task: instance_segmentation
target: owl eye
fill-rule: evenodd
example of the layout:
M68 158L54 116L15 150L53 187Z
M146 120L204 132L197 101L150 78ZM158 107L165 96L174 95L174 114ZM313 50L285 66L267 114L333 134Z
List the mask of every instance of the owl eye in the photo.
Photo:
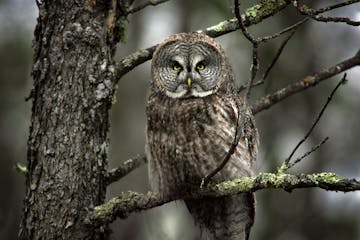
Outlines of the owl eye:
M201 71L205 69L205 65L203 63L199 63L196 65L196 69L200 71Z
M174 71L181 71L182 70L182 66L178 63L176 61L173 65L173 67L172 67Z

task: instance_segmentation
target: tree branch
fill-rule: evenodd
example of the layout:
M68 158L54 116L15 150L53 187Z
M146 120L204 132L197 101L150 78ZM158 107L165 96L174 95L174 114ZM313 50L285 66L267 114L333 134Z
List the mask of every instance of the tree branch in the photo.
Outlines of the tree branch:
M259 38L254 37L251 33L247 31L247 29L244 25L243 21L243 17L240 14L240 4L239 0L234 0L234 12L239 24L239 27L246 38L252 45L252 63L250 69L250 78L247 84L246 91L244 97L245 101L247 102L249 98L251 89L259 68L258 48L260 41L261 43L261 39Z
M105 180L108 185L112 183L117 181L125 176L135 169L142 165L146 163L147 161L146 157L143 155L139 155L134 158L126 160L122 165L109 171L107 176Z
M325 137L327 138L324 138L321 142L316 145L310 150L301 156L296 159L292 162L287 165L288 169L292 167L298 163L303 159L305 158L318 149L324 144L328 141L329 137Z
M315 11L312 13L317 14L327 12L335 9L343 7L349 5L359 2L360 2L360 0L351 0L343 2L337 4L326 6L328 7L324 7L317 10L313 10Z
M328 11L344 6L358 2L360 1L358 0L356 1L349 1L338 4L333 5L317 10L312 9L307 6L304 4L299 4L298 1L293 1L293 4L296 9L302 14L307 16L317 21L322 22L340 22L345 23L352 26L359 26L360 22L358 21L353 21L348 18L344 17L326 17L318 14L323 12Z
M127 14L133 14L149 6L154 6L170 1L168 0L148 0L144 2L143 2L140 4L136 6L131 6L127 12Z
M242 17L244 19L243 23L245 27L247 27L256 24L280 11L292 2L289 0L270 0L268 1L264 1L252 7L247 9ZM130 71L137 66L151 59L157 45L155 45L145 49L141 49L123 58L115 65L116 77L116 82L118 82L122 76ZM204 30L199 30L196 32L201 32L208 35L212 37L217 37L234 31L239 29L239 24L236 18L223 21L213 26L209 27Z
M346 72L341 80L332 91L326 102L322 108L314 122L311 126L310 128L305 135L298 143L294 148L287 159L284 162L280 169L282 169L282 171L286 171L291 166L290 161L293 156L298 149L308 138L311 134L314 129L319 122L322 116L333 97L335 93L340 86L340 85L345 83L346 81Z
M259 112L269 108L279 102L292 95L302 91L310 87L312 87L324 80L334 76L355 66L360 66L360 50L357 52L354 56L335 65L331 67L320 71L310 76L308 76L301 80L293 83L279 90L272 94L266 96L262 98L253 104L252 109L253 115Z
M270 72L273 68L275 65L277 61L280 57L285 47L289 41L295 33L295 32L297 28L293 28L290 33L281 44L275 55L275 56L271 62L266 69L262 77L261 82L264 82L265 80L268 76ZM300 24L304 23L307 19L305 19L299 22ZM299 26L301 25L297 25L295 26Z
M151 192L144 194L133 192L123 192L120 196L113 198L106 203L102 205L95 207L93 211L89 212L88 216L85 221L89 226L97 226L109 223L113 221L118 217L122 218L126 218L132 213L153 208L175 200L190 198L197 199L204 197L216 197L234 195L243 192L254 192L259 190L272 188L277 189L281 189L290 192L294 189L301 188L311 188L316 187L331 191L338 191L347 192L360 190L360 182L355 179L340 178L336 174L324 172L315 174L303 174L295 175L280 173L276 174L272 173L262 173L253 177L246 177L213 185L209 185L200 189L198 186L187 195L175 196L165 198L161 198L157 195Z
M255 87L256 86L262 85L268 76L271 70L272 70L288 42L295 33L296 29L303 23L308 19L305 19L293 25L286 29L286 31L282 31L276 34L261 39L269 39L273 37L277 37L286 32L290 31L290 30L287 29L291 29L289 36L282 42L273 59L266 69L261 79L251 84L251 88ZM248 84L244 84L246 85L241 85L238 90L238 94L239 93L248 87Z

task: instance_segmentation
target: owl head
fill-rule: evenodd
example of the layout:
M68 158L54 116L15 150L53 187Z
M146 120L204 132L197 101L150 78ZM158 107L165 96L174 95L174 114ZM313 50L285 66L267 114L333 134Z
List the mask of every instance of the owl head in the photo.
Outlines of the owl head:
M178 98L205 97L215 93L220 89L225 82L231 78L230 73L229 64L227 64L225 55L220 45L211 38L206 35L199 33L181 33L169 37L157 47L154 53L152 63L152 83L155 88L170 98Z

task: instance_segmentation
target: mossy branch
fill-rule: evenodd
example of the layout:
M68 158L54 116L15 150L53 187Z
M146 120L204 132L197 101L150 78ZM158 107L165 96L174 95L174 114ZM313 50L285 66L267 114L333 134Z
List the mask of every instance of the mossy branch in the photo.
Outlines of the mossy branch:
M263 20L277 13L287 6L292 1L286 0L270 0L266 1L262 1L252 7L248 8L242 16L243 20L243 24L247 27L259 23ZM151 59L157 45L155 45L145 49L141 49L125 57L118 62L115 67L116 71L116 82L120 80L121 77L130 71L137 66ZM239 24L237 18L227 20L223 21L213 26L209 27L204 30L199 30L196 32L202 32L212 37L216 37L235 31L239 28Z
M126 218L132 213L153 208L175 200L190 198L217 197L237 194L243 192L254 192L259 190L272 188L277 189L282 189L289 192L298 188L311 188L316 187L331 191L339 191L343 192L356 191L360 190L360 181L353 179L342 178L331 172L323 172L312 174L301 174L295 175L283 173L261 173L253 177L245 177L212 185L210 184L203 188L198 187L186 195L182 195L163 198L151 192L145 194L134 192L123 192L120 196L113 198L106 203L95 207L93 211L89 213L86 222L89 226L98 226L110 223L117 218Z

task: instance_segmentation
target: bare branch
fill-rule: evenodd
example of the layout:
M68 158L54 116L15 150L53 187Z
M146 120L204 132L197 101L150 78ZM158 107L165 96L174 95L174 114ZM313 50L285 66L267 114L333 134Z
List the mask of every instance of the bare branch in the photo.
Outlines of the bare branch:
M207 196L215 197L233 195L243 192L253 192L264 189L283 189L288 192L298 188L311 188L316 187L331 191L338 191L347 192L360 190L360 182L355 179L340 178L335 173L301 174L297 175L285 174L263 173L253 177L246 177L213 185L209 185L201 189L199 188L193 190L186 195L166 197L162 198L154 193L149 192L144 194L133 192L125 192L102 205L95 207L88 215L85 221L89 226L97 226L109 223L113 221L118 217L125 218L132 213L141 211L153 208L175 200L191 198L198 199Z
M301 156L291 163L288 164L288 169L292 167L298 163L303 159L305 158L318 149L324 144L326 143L329 138L330 137L326 137L326 138L322 140L319 144L315 145L312 149Z
M287 39L283 42L275 57L270 65L265 72L262 79L258 81L261 85L264 81L270 71L275 64L282 52L285 46L290 39L298 28L300 26L308 20L307 18L304 19L291 26L286 28L279 32L272 35L267 36L263 37L255 37L249 32L247 30L243 23L243 18L240 14L240 4L239 0L234 0L234 12L239 24L239 28L240 28L244 35L252 44L252 64L250 69L251 73L250 78L246 86L245 101L249 99L251 89L255 80L260 63L259 61L258 52L259 44L270 40L280 36L285 33L291 31L291 33ZM240 87L238 91L239 93L243 90Z
M272 35L262 37L261 40L261 42L266 42L270 40L278 37L288 32L292 32L290 33L292 34L303 24L309 20L309 18L305 18L290 26L285 28L278 32Z
M301 80L293 83L279 90L272 94L266 96L262 98L252 105L252 110L253 114L255 114L266 109L267 109L286 98L304 90L308 88L316 85L322 81L336 75L349 69L356 66L360 66L360 49L356 54L356 55L335 65L329 68L320 71L310 76L308 76Z
M239 25L240 30L242 31L244 36L253 44L257 44L258 43L258 39L253 36L252 35L251 33L247 31L247 29L244 25L243 20L244 16L241 16L240 11L240 4L239 0L234 0L234 12Z
M259 67L260 61L259 62L258 51L258 44L256 43L257 44L253 44L252 51L252 64L250 68L251 75L247 85L247 88L245 94L245 98L246 102L247 102L250 96L251 87L253 84L253 83L255 80Z
M293 1L293 4L298 11L302 14L307 16L317 21L322 22L340 22L345 23L352 26L359 26L360 22L358 21L353 21L348 18L344 17L326 17L318 14L323 12L328 11L347 5L352 4L360 1L348 1L343 3L337 4L323 8L319 10L315 10L310 8L304 4L299 4L298 1Z
M313 13L316 14L327 12L335 9L343 7L349 5L359 2L360 2L360 0L349 0L351 1L347 1L340 3L332 5L316 10L315 9Z
M286 159L284 163L287 168L289 167L289 163L291 159L297 150L308 138L311 134L314 129L320 120L328 105L332 99L334 94L341 84L344 84L346 80L346 72L341 80L332 91L326 102L322 108L314 122L308 131L303 138L304 139L301 139L292 151L288 158Z
M251 88L262 85L264 82L263 80L259 80L257 81L253 83L252 82ZM246 84L242 85L241 85L238 90L238 94L239 93L245 89L246 89L248 85Z
M127 12L127 14L133 14L149 6L154 6L170 1L168 0L148 0L143 2L137 6L134 6L130 7L130 8Z
M309 16L312 18L317 21L326 22L340 22L348 24L346 25L356 26L360 26L360 21L354 21L348 18L344 17L327 17L319 15L317 16Z
M257 86L262 85L270 72L275 64L279 58L283 50L288 42L294 34L298 28L300 26L308 20L308 18L306 18L290 26L275 34L270 36L266 36L262 38L261 37L262 42L265 42L271 39L278 37L283 34L290 31L290 33L288 37L283 41L274 58L267 68L263 75L261 79L253 83L252 82L251 88ZM238 90L239 93L245 89L247 88L248 84L247 84L240 86Z
M256 38L249 33L244 25L242 16L240 14L240 4L239 0L234 0L234 12L239 24L239 28L240 28L244 36L251 42L252 46L252 64L250 68L250 72L251 72L249 81L248 81L244 98L246 102L248 101L253 83L256 77L259 66L258 49L259 44L261 40L261 39Z
M264 82L267 77L281 55L282 52L288 42L292 37L294 35L297 28L293 28L288 36L281 44L275 56L272 61L267 68L264 73L261 80L260 81ZM305 22L304 20L300 22Z
M126 160L122 165L109 171L107 176L105 180L106 181L108 185L112 183L117 181L125 176L135 169L147 162L147 160L145 156L143 155L139 155L134 158Z

